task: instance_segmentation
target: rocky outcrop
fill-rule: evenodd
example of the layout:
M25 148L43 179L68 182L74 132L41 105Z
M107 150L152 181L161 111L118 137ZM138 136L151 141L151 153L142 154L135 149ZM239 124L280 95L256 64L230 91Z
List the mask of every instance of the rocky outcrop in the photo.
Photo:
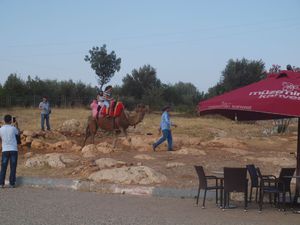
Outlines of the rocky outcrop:
M49 166L53 168L64 168L68 165L74 165L78 163L80 159L81 158L75 155L69 154L52 153L48 153L50 154L43 154L32 156L28 159L27 159L25 163L25 167L36 167Z
M82 132L83 130L79 121L75 119L71 119L69 120L64 121L62 125L59 129L61 132L71 133Z
M90 175L89 178L90 179L97 182L103 182L103 181L115 183L126 184L146 184L161 183L166 181L167 180L166 176L162 174L157 172L150 168L145 166L136 166L132 167L125 167L101 170Z

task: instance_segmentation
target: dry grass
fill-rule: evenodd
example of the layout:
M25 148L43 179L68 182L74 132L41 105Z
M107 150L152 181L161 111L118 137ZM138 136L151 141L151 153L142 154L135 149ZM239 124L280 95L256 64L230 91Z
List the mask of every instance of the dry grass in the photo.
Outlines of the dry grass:
M22 130L39 130L40 128L40 110L31 108L30 109L26 108L13 108L7 109L1 108L0 110L0 114L1 118L3 118L5 114L10 114L16 117L19 124L19 128ZM72 119L76 119L80 121L82 123L86 123L87 118L90 114L90 110L85 109L81 108L70 109L70 108L65 109L61 108L54 108L53 110L52 108L52 113L50 116L50 123L52 128L55 129L61 126L61 125L65 120Z

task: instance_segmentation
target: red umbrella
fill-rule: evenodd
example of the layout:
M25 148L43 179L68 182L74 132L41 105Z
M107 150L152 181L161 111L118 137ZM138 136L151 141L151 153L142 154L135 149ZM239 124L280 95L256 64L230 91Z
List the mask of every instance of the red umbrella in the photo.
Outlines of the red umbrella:
M300 72L286 71L282 71L279 73L269 74L267 78L258 82L252 84L232 91L199 103L198 108L200 115L211 114L220 114L226 117L240 121L251 120L262 120L286 118L291 118L298 117L298 131L297 154L297 166L296 175L300 175ZM300 191L300 183L297 178L297 190Z

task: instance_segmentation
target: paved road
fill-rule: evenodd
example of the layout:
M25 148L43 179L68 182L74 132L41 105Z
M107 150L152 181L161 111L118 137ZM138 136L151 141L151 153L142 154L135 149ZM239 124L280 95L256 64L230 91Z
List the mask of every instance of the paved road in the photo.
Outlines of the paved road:
M292 214L291 212L283 213L270 208L264 210L262 214L259 214L256 206L252 205L246 214L241 207L223 212L222 210L216 208L212 202L208 202L206 210L199 207L194 207L194 199L174 199L147 197L137 197L121 195L101 194L97 193L59 190L53 190L30 188L25 187L12 189L6 188L0 190L0 225L39 225L43 224L52 225L91 225L95 224L104 225L128 225L141 225L145 224L154 225L182 225L186 224L221 225L254 225L258 224L267 225L281 225L285 224L292 225L300 225L300 215Z

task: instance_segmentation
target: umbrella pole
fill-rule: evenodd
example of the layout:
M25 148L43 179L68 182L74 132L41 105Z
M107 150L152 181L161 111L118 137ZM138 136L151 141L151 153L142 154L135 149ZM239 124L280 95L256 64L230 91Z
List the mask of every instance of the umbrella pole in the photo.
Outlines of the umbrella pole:
M298 131L297 146L296 165L297 165L296 168L296 175L299 176L300 176L300 118L298 118ZM300 189L300 179L296 179L296 191L294 201L294 203L297 203L298 197L299 199Z
M296 175L298 175L299 177L300 173L300 118L298 118L298 131L297 146L297 166ZM300 186L300 182L298 182L297 185L298 189Z

